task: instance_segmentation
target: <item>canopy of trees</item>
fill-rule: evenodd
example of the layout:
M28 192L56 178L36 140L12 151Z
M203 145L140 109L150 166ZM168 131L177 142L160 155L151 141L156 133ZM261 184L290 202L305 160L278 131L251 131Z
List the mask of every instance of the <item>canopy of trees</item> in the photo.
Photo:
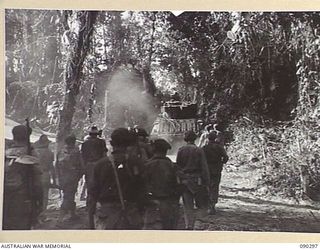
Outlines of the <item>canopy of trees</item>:
M199 117L206 122L217 122L225 130L245 115L256 126L280 126L288 131L287 138L297 146L294 152L303 157L296 161L284 164L303 166L298 168L297 179L305 168L315 177L318 167L319 131L320 51L320 14L315 12L186 12L176 17L170 12L151 12L111 11L105 12L34 10L7 10L5 15L6 38L6 114L19 122L24 120L25 116L30 116L34 126L57 133L62 138L71 131L79 137L83 136L86 128L94 123L103 126L105 112L101 94L105 89L104 85L111 76L115 69L122 65L129 65L142 74L145 91L156 99L161 95L178 91L184 100L193 100L199 104ZM260 142L265 146L264 159L268 158L268 144L265 138ZM293 149L287 148L280 152L288 156ZM288 170L292 178L293 171ZM268 164L274 166L274 161ZM277 168L272 171L281 171Z

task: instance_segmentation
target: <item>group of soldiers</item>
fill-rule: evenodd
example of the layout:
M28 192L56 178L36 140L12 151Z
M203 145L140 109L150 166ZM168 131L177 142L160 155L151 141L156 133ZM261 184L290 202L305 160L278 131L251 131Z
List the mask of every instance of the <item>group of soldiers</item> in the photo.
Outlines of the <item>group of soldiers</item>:
M79 181L84 175L87 188L86 204L88 215L88 228L93 229L137 229L172 230L177 229L181 211L180 202L182 196L185 230L194 230L195 221L209 214L215 214L215 208L218 198L222 167L229 159L221 142L221 134L213 129L207 129L205 139L204 146L196 146L197 133L188 130L184 137L186 144L179 149L177 154L176 163L166 156L171 146L165 139L148 140L148 134L143 128L135 127L131 129L119 128L112 131L109 150L97 127L92 127L79 148L75 135L66 136L63 147L57 154L54 167L54 156L49 147L50 142L44 134L31 146L29 138L32 130L28 126L20 125L13 128L13 141L6 145L5 158L4 202L3 229L12 230L26 230L31 229L48 205L48 194L52 179L63 193L58 224L64 220L77 220L75 196L78 189Z

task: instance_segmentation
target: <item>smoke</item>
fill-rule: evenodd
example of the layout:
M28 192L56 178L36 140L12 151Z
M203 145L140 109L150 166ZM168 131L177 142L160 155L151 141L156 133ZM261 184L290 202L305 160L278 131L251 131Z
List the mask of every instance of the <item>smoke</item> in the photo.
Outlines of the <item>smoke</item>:
M119 127L131 127L135 125L145 128L150 131L153 123L157 115L153 103L153 97L144 90L143 83L143 79L140 73L136 70L126 66L122 66L115 70L108 84L106 95L106 100L107 118L106 116L107 125L113 129Z

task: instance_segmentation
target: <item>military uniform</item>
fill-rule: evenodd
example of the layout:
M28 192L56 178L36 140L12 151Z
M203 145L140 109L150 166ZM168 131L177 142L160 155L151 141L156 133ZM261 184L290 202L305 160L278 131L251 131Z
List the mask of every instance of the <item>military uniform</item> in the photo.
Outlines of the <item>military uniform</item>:
M89 213L92 213L94 217L94 223L95 229L105 230L118 229L141 229L142 225L142 218L138 206L136 184L133 177L133 173L127 164L126 157L126 149L121 149L119 148L113 152L112 161L106 156L98 161L94 168L92 177L89 182L88 187L88 193L90 198L89 205ZM122 206L116 181L115 171L117 171L117 175L121 186L125 208L125 211Z
M207 164L203 150L195 145L194 142L196 135L192 132L192 140L188 139L188 131L186 136L188 144L182 147L178 150L177 159L178 174L180 182L185 188L182 195L183 199L185 216L185 223L186 229L193 229L194 227L195 220L204 216L206 212L208 204L208 196L207 189L210 181L209 176L209 172ZM199 210L194 211L194 202Z
M141 229L143 224L140 204L143 190L143 185L140 173L142 167L138 165L140 161L134 150L135 140L134 134L123 128L118 128L111 135L111 143L113 150L110 159L106 156L98 161L94 168L92 177L89 182L88 187L89 199L89 220L91 221L94 216L94 224L90 223L91 228L94 226L95 229Z
M48 148L49 144L50 141L48 139L44 140L39 139L38 141L34 143L34 147L37 154L39 158L39 165L42 171L42 175L41 180L43 192L43 207L44 211L47 207L48 203L48 196L50 184L50 173L52 176L54 180L54 169L53 165L54 159L54 155L52 151Z
M96 137L89 136L86 141L82 144L81 149L82 156L86 167L86 177L89 179L92 173L94 163L103 157L104 157L107 151L106 144L104 140L100 138Z
M38 165L38 159L36 158L36 154L32 148L28 148L27 136L23 136L25 140L21 141L15 140L8 145L6 145L5 154L4 190L3 221L3 230L30 230L37 219L37 217L42 208L42 198L41 175L41 171ZM20 125L13 128L14 139L16 134L27 134L27 127Z
M149 200L145 213L144 220L144 229L148 230L171 230L176 229L179 216L179 196L177 188L177 181L176 172L170 159L162 155L157 154L146 163L144 177L146 183L146 187Z
M61 213L60 220L64 220L64 215L70 212L72 217L76 216L75 215L76 206L75 199L75 194L77 190L79 180L83 174L84 170L83 163L79 149L74 145L67 144L58 154L57 158L58 160L58 165L60 186L63 191L63 201L61 205Z
M105 140L98 138L100 131L98 131L97 127L93 126L89 132L89 135L81 146L81 152L85 167L85 186L89 185L87 184L91 178L93 171L95 165L98 160L102 158L106 155L107 151ZM88 206L88 201L89 197L87 197L87 204Z
M148 159L147 154L144 148L142 147L137 143L134 144L134 145L127 147L126 152L129 163L130 161L130 166L132 169L134 175L138 175L142 173L143 171L144 165L147 161Z
M209 144L203 147L208 165L210 174L209 200L210 202L210 209L209 213L215 214L215 205L218 201L219 191L219 187L221 179L221 174L223 166L223 164L227 162L228 161L228 157L226 152L222 145L221 145L214 141L216 137L217 136L211 136L212 140L209 140Z
M147 159L149 159L153 156L153 152L152 151L151 146L148 142L142 141L138 141L138 143L139 147L143 149L145 151Z

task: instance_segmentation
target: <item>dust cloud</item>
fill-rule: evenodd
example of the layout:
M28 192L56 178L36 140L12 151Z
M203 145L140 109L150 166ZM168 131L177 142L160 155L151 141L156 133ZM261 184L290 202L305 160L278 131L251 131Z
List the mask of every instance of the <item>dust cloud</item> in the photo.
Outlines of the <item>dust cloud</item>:
M137 125L144 128L149 132L150 132L153 123L157 115L156 111L153 104L153 96L152 96L146 92L143 86L143 78L140 72L132 68L126 66L122 66L115 70L109 81L105 97L106 101L106 118L107 126L113 129L119 127L130 127Z

